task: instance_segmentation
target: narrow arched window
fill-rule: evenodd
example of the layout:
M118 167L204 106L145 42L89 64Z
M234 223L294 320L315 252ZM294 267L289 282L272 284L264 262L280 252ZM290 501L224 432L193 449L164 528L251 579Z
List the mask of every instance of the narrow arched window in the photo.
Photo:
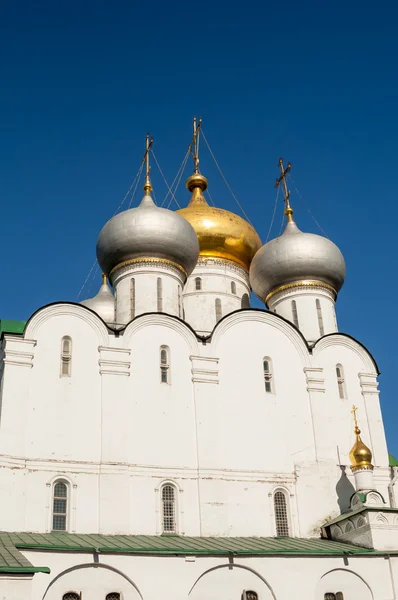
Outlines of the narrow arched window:
M277 490L274 494L274 511L275 519L276 537L285 537L289 536L289 525L287 507L287 498L285 492L281 490Z
M170 349L166 346L161 346L160 351L160 379L161 383L170 383Z
M337 592L336 595L336 600L344 600L344 596L342 592Z
M163 308L163 304L162 285L162 280L161 278L157 278L157 308L158 312L162 312Z
M291 303L292 311L292 319L294 324L298 329L299 327L298 314L296 301L294 300L293 299Z
M68 485L64 480L59 480L54 483L53 490L53 502L52 525L52 529L55 531L67 531L68 509Z
M112 592L106 595L106 600L120 600L121 598L121 597L120 593L116 592Z
M255 592L251 590L245 591L247 590L244 590L241 597L241 600L258 600L258 594Z
M246 292L245 294L243 294L241 301L241 308L244 309L250 308L250 301L249 296Z
M266 393L272 393L274 392L273 381L272 362L270 358L266 356L263 360L263 372L265 389Z
M324 594L324 600L336 600L336 595L333 593L329 592Z
M178 285L178 316L181 318L183 314L182 303L182 290L180 285Z
M130 282L130 316L131 320L135 318L135 280L133 277Z
M235 295L236 295L237 291L236 293L236 284L233 280L231 283L231 293Z
M215 306L216 322L218 322L222 317L222 308L221 301L218 297L215 301Z
M163 533L176 533L176 490L174 486L170 484L167 484L162 487L161 493L162 505L162 527Z
M337 364L339 365L336 365L336 374L337 382L338 386L339 396L342 400L346 398L346 393L345 382L343 366L341 364Z
M67 592L67 593L63 595L62 600L81 600L81 595L75 592Z
M323 318L320 300L318 299L316 299L316 306L318 322L319 330L321 338L324 334L324 331Z
M72 339L68 336L64 336L61 341L61 377L66 377L71 376L71 370L72 362L71 364L72 354Z
M201 290L202 288L202 281L200 277L196 277L195 280L195 290Z

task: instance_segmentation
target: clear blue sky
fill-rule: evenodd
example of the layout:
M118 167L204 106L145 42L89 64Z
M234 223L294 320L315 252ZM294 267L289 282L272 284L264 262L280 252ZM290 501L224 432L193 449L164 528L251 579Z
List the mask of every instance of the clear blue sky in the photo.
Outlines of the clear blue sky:
M1 126L0 167L2 270L1 318L25 319L40 306L58 300L75 300L94 260L97 234L122 200L138 168L147 130L155 136L155 152L168 181L172 180L184 157L191 133L191 119L195 113L204 117L204 131L233 189L264 241L270 223L275 199L274 183L279 155L292 162L294 182L304 200L291 190L298 224L303 229L320 233L308 212L307 205L325 231L341 247L347 261L347 280L336 304L340 328L363 342L375 356L381 369L381 397L390 450L398 455L396 373L397 341L396 215L397 111L398 7L397 3L303 1L234 3L220 2L187 3L106 1L32 2L3 2L0 11L1 80L0 109ZM238 208L202 144L201 169L210 179L210 191L217 205L238 212ZM158 200L163 198L167 189L154 166L153 181ZM89 280L83 295L93 294L100 281L98 271L95 281ZM188 201L188 193L181 184L177 196L181 206ZM282 211L280 204L272 235L279 234Z

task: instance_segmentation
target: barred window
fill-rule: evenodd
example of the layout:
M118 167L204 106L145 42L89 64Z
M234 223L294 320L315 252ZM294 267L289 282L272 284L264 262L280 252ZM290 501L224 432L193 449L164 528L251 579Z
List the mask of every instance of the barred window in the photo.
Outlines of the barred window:
M289 526L287 508L287 500L285 492L278 489L274 494L274 512L275 516L276 536L279 537L289 537Z
M344 600L344 596L342 592L337 592L336 595L336 600Z
M318 299L316 299L316 306L318 322L319 330L321 338L324 334L324 329L323 318L320 300Z
M231 293L235 295L236 295L237 291L236 293L236 284L233 280L231 283Z
M62 600L81 600L81 595L75 592L67 592L67 593L63 595Z
M64 336L61 341L61 377L66 377L71 376L71 370L72 348L72 339L68 336Z
M272 362L270 358L266 356L263 360L263 372L265 389L266 393L273 393L274 391L273 383Z
M121 598L121 597L120 593L116 592L112 592L106 595L106 600L120 600Z
M131 320L134 319L135 315L135 280L133 277L130 282L130 316Z
M299 328L298 314L296 301L294 300L293 299L291 304L292 310L292 317L294 325L298 328Z
M201 290L202 288L202 281L200 277L196 277L195 280L195 289L197 290Z
M163 304L162 287L162 280L161 278L157 278L157 310L158 312L162 312L163 308Z
M339 396L341 399L345 399L346 397L345 381L344 374L344 370L341 364L337 364L339 365L336 365L336 372L337 382L338 386Z
M258 600L258 595L256 592L252 591L251 590L247 591L244 590L242 594L241 600Z
M241 308L244 309L250 308L250 301L249 296L246 292L245 294L243 294L241 302Z
M176 501L175 499L176 491L174 486L170 484L167 484L162 487L161 495L162 501L162 527L163 533L176 533Z
M68 501L68 484L62 480L59 480L55 482L53 489L53 504L52 529L55 531L67 531Z
M336 594L332 593L328 592L330 593L325 593L324 598L324 600L336 600Z
M221 301L218 297L215 301L215 306L216 322L218 322L222 317L222 308Z
M168 346L160 346L160 379L161 383L170 383L170 351Z

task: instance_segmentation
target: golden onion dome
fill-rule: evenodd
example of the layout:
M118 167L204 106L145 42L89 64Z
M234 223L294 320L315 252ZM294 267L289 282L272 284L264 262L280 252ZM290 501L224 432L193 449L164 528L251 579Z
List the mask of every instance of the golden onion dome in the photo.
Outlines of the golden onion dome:
M365 445L360 436L361 431L358 426L356 416L356 407L353 407L354 419L355 426L354 431L356 436L356 440L351 450L349 455L351 463L351 468L353 472L360 469L369 469L373 470L372 459L372 453L370 449Z
M192 225L198 237L200 249L200 257L218 258L233 261L248 270L253 257L261 246L261 241L255 229L246 221L234 213L222 209L209 206L203 194L208 185L207 179L197 172L187 179L186 186L192 194L191 199L187 207L176 211Z

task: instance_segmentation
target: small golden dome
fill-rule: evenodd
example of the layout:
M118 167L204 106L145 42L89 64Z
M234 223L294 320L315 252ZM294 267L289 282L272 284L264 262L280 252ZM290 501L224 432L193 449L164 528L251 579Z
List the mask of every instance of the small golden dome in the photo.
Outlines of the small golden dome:
M207 179L202 175L197 173L188 178L186 185L192 193L191 199L187 207L176 211L181 215L192 225L199 239L200 257L218 258L233 261L248 270L252 259L257 251L261 246L261 241L255 229L246 221L234 213L221 209L209 206L203 194L207 187Z
M360 434L361 432L358 426L356 415L357 408L353 407L352 411L354 415L354 423L355 425L354 432L356 436L356 440L350 452L349 456L352 464L351 468L353 472L360 469L373 469L372 460L372 454L371 450L367 447L361 439Z

